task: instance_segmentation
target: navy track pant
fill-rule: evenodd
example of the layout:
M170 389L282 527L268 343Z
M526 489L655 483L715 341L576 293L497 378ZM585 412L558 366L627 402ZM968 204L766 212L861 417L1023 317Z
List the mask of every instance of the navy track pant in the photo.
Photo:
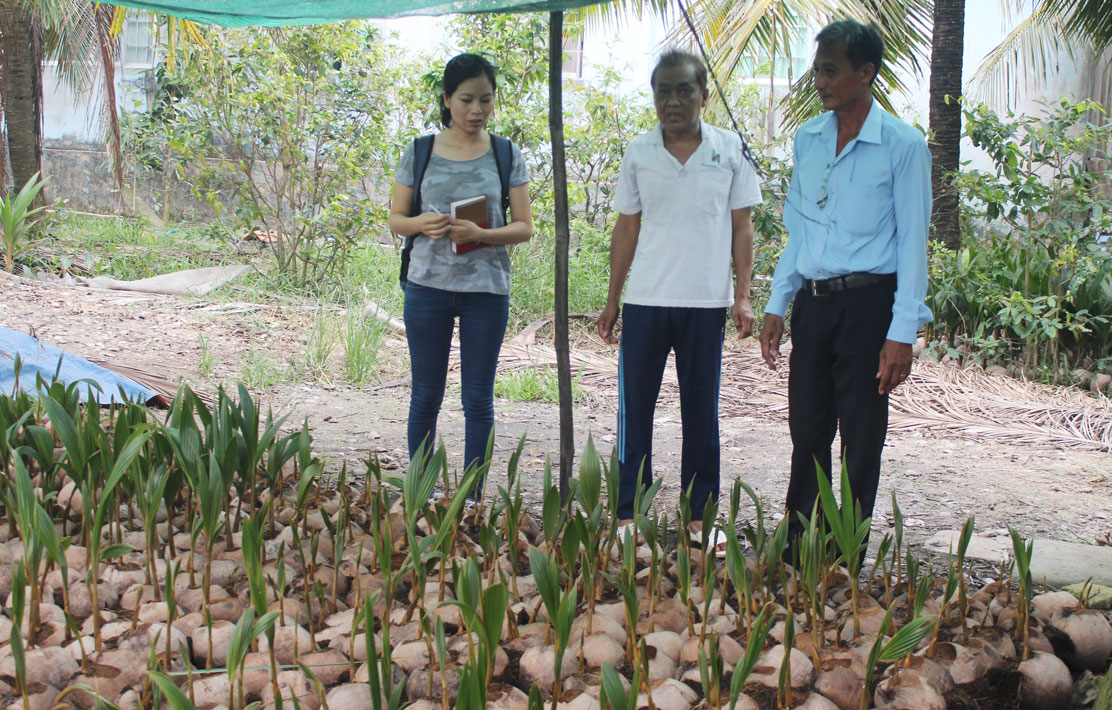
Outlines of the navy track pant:
M621 519L632 518L639 470L643 487L652 483L652 437L654 412L669 351L675 350L680 393L682 428L681 485L685 491L691 486L691 506L693 519L700 519L707 501L718 497L720 481L720 455L718 409L722 354L726 309L649 306L624 304L619 360L618 453L620 480L618 513Z

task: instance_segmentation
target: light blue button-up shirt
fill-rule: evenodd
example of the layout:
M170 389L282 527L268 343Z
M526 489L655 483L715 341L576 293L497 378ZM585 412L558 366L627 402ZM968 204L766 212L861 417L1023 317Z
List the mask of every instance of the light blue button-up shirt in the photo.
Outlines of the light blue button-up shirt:
M782 316L805 279L819 280L857 272L897 274L893 317L886 338L903 343L915 343L918 329L933 318L924 301L927 288L926 250L931 209L931 158L922 134L885 111L874 101L860 132L836 156L837 116L831 111L806 122L794 138L794 168L784 209L784 222L790 236L775 271L766 313Z

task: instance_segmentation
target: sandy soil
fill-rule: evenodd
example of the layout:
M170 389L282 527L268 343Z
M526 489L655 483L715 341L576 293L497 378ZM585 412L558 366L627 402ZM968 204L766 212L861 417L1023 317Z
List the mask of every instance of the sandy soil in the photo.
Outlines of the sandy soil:
M873 531L887 530L891 517L890 493L894 490L905 517L908 539L920 543L938 530L959 528L968 515L977 515L977 531L991 534L1011 525L1023 534L1087 543L1112 531L1112 454L1006 443L945 434L892 433L889 437ZM312 315L310 309L91 290L80 286L34 282L3 275L0 279L0 325L33 334L76 354L142 369L174 382L180 378L198 389L213 392L220 383L234 384L253 350L283 363L298 359L304 351ZM329 471L346 462L350 471L363 473L363 461L374 452L390 468L405 461L405 424L408 399L404 341L396 336L385 345L384 358L391 365L384 384L359 390L337 383L290 381L257 393L263 403L288 416L291 427L307 418L315 438L315 452L327 459ZM774 416L730 416L721 420L724 495L737 476L758 491L772 514L779 512L786 489L790 443L785 419ZM546 454L558 459L558 414L556 405L496 400L497 444L493 483L504 482L505 463L521 435L527 435L522 467L526 501L537 504ZM660 505L671 513L677 496L680 441L679 408L675 403L658 407L654 456L656 471L666 476ZM580 452L590 434L601 451L608 452L615 441L615 391L603 387L589 391L589 402L575 408L575 445ZM454 466L461 461L463 419L456 390L450 386L439 426ZM199 368L206 349L214 359L206 376ZM754 341L730 347L758 347Z

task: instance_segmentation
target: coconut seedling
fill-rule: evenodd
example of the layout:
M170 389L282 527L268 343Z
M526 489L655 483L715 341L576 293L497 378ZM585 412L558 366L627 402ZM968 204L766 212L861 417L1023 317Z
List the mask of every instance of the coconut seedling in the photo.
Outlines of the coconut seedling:
M311 438L308 427L308 419L303 420L303 426L298 437L298 447L296 457L296 465L299 475L296 493L294 514L291 523L291 527L296 528L300 526L302 538L308 537L309 533L307 517L306 513L310 494L322 470L322 465L318 458L314 457L311 452Z
M969 637L969 626L965 621L968 612L967 591L967 572L965 562L967 550L973 533L975 517L971 515L963 525L959 538L957 554L958 592L958 607L962 622L962 631L963 643L968 643Z
M770 613L772 607L769 603L765 605L758 614L752 625L748 627L749 633L745 652L735 665L731 678L729 694L729 710L735 710L739 698L745 683L759 659L762 649L775 621L775 614Z
M1033 539L1024 541L1017 531L1009 526L1008 528L1013 547L1014 563L1019 590L1017 610L1017 624L1016 628L1017 640L1021 639L1023 645L1022 660L1027 660L1030 656L1030 623L1033 583L1030 567L1033 549Z
M779 707L791 707L793 703L793 691L791 681L791 652L794 648L795 630L795 621L791 595L785 593L785 608L786 606L784 637L783 643L784 653L779 673L777 698ZM786 569L780 564L782 587L785 591L789 588Z
M526 436L523 434L509 460L507 471L507 485L503 488L500 484L498 490L502 501L503 529L503 538L505 542L508 556L513 573L509 576L514 600L522 601L518 589L517 580L520 563L519 547L517 543L524 501L521 492L521 486L518 474L518 467ZM496 567L494 557L487 561L492 570Z
M186 696L178 686L167 676L163 673L155 670L148 670L146 674L173 710L197 710L193 700Z
M278 611L269 611L256 619L254 608L248 607L241 616L232 633L227 650L227 669L229 681L228 709L237 708L236 700L238 696L238 708L246 707L243 684L244 666L247 654L255 640L263 634L271 635ZM272 679L276 676L275 669L272 665ZM275 683L274 688L277 694L277 687ZM275 698L280 697L275 693Z
M23 555L16 566L21 567L24 572L23 576L31 596L27 599L28 640L33 646L38 632L40 619L41 589L39 574L43 557L43 540L39 533L37 522L41 508L36 496L27 470L21 457L17 453L13 458L15 476L12 485L15 506L11 509L16 521L18 533L23 543Z
M21 631L25 611L27 578L23 565L15 565L12 578L12 607L9 613L12 621L10 635L10 650L14 662L16 677L16 692L22 698L24 710L30 710L30 695L27 689L27 683L25 659L25 649Z
M262 508L244 522L242 530L242 547L244 564L248 580L249 595L253 614L261 623L268 618L268 609L265 578L262 568L262 524L268 517L271 501L268 500ZM275 617L271 617L269 622L261 626L261 633L265 633L268 641L267 645L271 670L270 677L274 697L278 699L277 675L278 671L276 658L274 625ZM281 604L275 616L282 614ZM252 642L259 634L255 633L251 637ZM229 661L229 668L233 667ZM284 565L282 572L284 577Z
M889 533L885 533L878 545L874 562L867 579L865 588L867 593L871 590L876 579L878 570L881 572L882 578L881 582L884 588L884 595L886 600L890 599L889 586L889 580L885 564L890 549L893 543L893 536Z
M884 639L891 621L893 608L889 607L882 622L870 651L865 667L864 688L861 697L860 710L868 710L872 705L872 684L877 664L884 661L891 662L896 661L910 654L930 632L935 623L934 619L928 616L920 616L913 619L901 628L885 643Z
M375 617L374 609L379 599L380 592L376 591L367 595L364 605L364 639L368 673L368 684L373 710L398 710L401 706L401 697L404 690L404 684L393 686L393 668L391 658L392 647L390 641L388 615L382 624L382 652L380 656L375 639L374 628Z
M700 682L707 707L721 708L721 697L720 692L723 673L723 660L719 652L718 638L712 635L706 645L701 639L698 655L698 664L700 675Z
M816 499L809 518L799 515L803 530L798 542L798 578L806 598L805 617L812 634L812 658L815 668L821 668L821 654L825 640L825 585L828 569L825 563L828 538L822 516L818 515L818 502Z
M450 657L447 649L445 627L441 618L436 618L434 627L428 614L422 613L420 622L425 629L425 634L431 646L435 646L435 656L430 648L429 659L435 658L440 680L440 697L443 710L449 710L449 695L447 689L447 672L449 667ZM431 698L435 697L434 693L433 676L431 670L427 675L427 696Z
M576 579L576 563L580 556L581 540L578 529L572 524L566 524L559 544L560 560L560 568L566 571L568 580L566 584L568 589Z
M35 519L36 535L46 553L48 564L43 572L44 578L50 564L57 564L62 580L62 590L63 610L66 621L66 641L77 626L70 613L69 580L69 567L65 552L72 542L71 537L61 538L50 515L43 504L36 502ZM37 587L41 590L44 583L41 578ZM83 656L85 652L84 646L80 645Z
M716 562L718 558L716 551L708 549L709 545L709 528L714 525L714 521L717 516L717 504L709 501L705 509L703 519L703 538L702 547L704 551L702 572L703 602L700 631L700 644L705 643L711 604L713 600L713 592L716 586L717 574Z
M892 564L886 572L890 573L893 566L895 570L894 576L896 593L901 589L902 573L904 520L894 489L891 494L893 517L893 531ZM891 602L888 585L886 584L885 606L889 606ZM910 592L914 585L909 585L906 590Z
M193 488L197 496L201 525L205 538L205 562L202 580L202 614L208 629L207 639L208 651L206 658L206 668L210 668L213 654L212 623L210 612L211 588L211 566L213 558L213 550L225 527L224 508L224 498L227 493L215 454L210 453L206 464L201 462L197 469L197 476Z
M238 405L230 408L230 414L239 433L237 437L240 449L239 498L247 502L248 510L257 510L257 480L263 455L270 452L274 444L281 441L278 436L287 416L275 420L272 411L268 409L265 421L260 430L261 419L259 410L243 383L238 383ZM289 449L279 444L278 451L284 453ZM270 471L281 471L281 465ZM293 434L284 438L288 440Z
M19 452L27 458L25 463L34 464L39 486L43 491L54 491L58 489L57 482L57 476L58 466L54 456L54 439L49 430L31 420L31 422L22 421L13 428L9 427L2 430L8 432L9 437L15 438L16 430L21 429L22 433L21 444L18 448ZM33 410L27 410L23 417L29 417L33 414ZM0 456L4 456L1 451Z
M789 518L785 515L777 524L768 539L767 548L767 558L763 567L765 571L765 595L761 598L768 599L774 598L779 572L783 567L783 559L788 546Z
M415 578L411 603L406 613L405 622L408 623L419 604L423 607L423 596L428 569L427 564L431 556L427 554L435 538L431 535L417 539L417 525L420 516L434 490L440 470L446 467L446 454L442 444L433 456L426 456L423 441L412 458L402 480L391 479L391 483L401 488L405 520L406 540L408 544L408 557L403 566L412 566ZM439 464L444 461L443 467Z
M744 628L751 636L752 628L752 616L753 594L749 568L740 546L737 536L727 536L726 565L727 574L736 592L738 599L737 630L740 635L742 631L742 620L744 617L745 624Z
M943 624L946 614L955 594L958 585L957 574L951 560L947 570L947 578L943 589L943 593L941 599L940 609L932 637L926 653L927 657L933 657L935 646L937 642L939 632Z
M602 675L599 698L600 704L600 710L636 710L638 706L638 698L641 676L641 668L635 665L629 691L627 691L618 673L610 663L604 662L601 669Z
M530 567L547 612L550 624L555 632L554 645L554 682L552 700L552 710L556 709L561 693L562 684L561 673L563 657L569 640L578 602L578 585L576 581L566 593L562 591L559 584L559 571L551 553L545 553L534 547L529 547ZM635 594L633 602L636 607Z
M624 606L627 633L626 640L626 657L634 667L640 665L639 651L636 630L640 612L637 597L634 538L632 530L626 529L623 533L620 540L621 548L621 572L620 579L614 577L607 572L603 572L603 576L612 584L619 593Z
M131 483L139 509L140 518L142 522L146 546L144 557L146 564L146 583L154 587L156 600L161 599L161 591L158 584L155 555L160 546L156 521L160 507L163 503L170 476L169 468L164 462L154 465L137 465L132 468Z
M566 506L560 495L558 487L553 483L552 474L551 460L546 456L542 493L542 507L541 524L546 550L554 552L558 549L558 540L562 529L567 519Z
M835 500L830 479L826 476L816 463L816 473L822 510L849 574L855 637L860 635L860 620L858 604L859 594L859 578L864 546L868 536L871 518L862 518L859 505L853 495L849 481L848 470L843 459L840 488L841 504Z
M652 633L655 629L655 614L656 602L660 594L661 579L663 575L660 565L661 534L666 528L666 523L662 524L659 514L654 511L652 520L646 517L639 518L637 527L650 551L650 561L645 589L648 600L648 630ZM588 599L589 608L593 610L596 594ZM597 565L598 556L595 561Z
M919 581L920 562L914 556L909 548L905 554L906 567L907 573L907 586L906 588L908 592L918 587Z
M171 667L172 657L172 630L177 610L176 599L176 581L180 573L181 560L175 560L172 565L167 563L166 572L163 583L163 597L167 605L167 618L163 632L165 639L165 663L167 667Z
M110 473L106 479L94 514L88 542L88 557L89 563L86 581L88 585L94 623L94 649L101 652L103 643L100 632L99 597L98 592L101 562L130 552L132 548L128 545L120 543L110 545L102 548L102 530L110 509L115 508L114 490L141 452L152 432L148 426L140 425L131 432L116 456L110 463Z
M109 448L105 435L99 424L99 407L87 407L83 417L79 408L80 399L75 385L65 388L58 382L48 388L39 400L49 419L54 433L64 450L64 455L58 464L81 494L81 540L88 551L92 533L93 513L98 490L103 482L103 471L104 461L100 454L101 450ZM95 636L99 639L99 614L94 612L94 624L98 625ZM87 570L91 562L90 557L86 565Z
M676 584L688 623L688 632L692 637L695 633L690 604L692 575L690 555L686 544L680 543L676 549ZM637 619L632 621L636 623Z
M601 494L603 474L601 461L594 446L593 439L589 436L580 463L580 469L575 492L581 509L576 512L568 529L582 544L582 554L575 553L580 559L582 584L587 600L587 613L586 636L593 632L593 619L596 601L599 595L599 565L607 559L600 554L605 531L602 524L605 508ZM651 580L646 590L652 592Z
M469 558L464 564L459 576L464 581L459 587L466 590L457 602L450 602L459 608L469 635L469 662L461 671L457 710L472 708L479 710L486 707L487 696L502 630L508 596L505 584L493 584L485 590L479 589L480 573L474 558ZM475 636L475 643L471 644L471 636Z

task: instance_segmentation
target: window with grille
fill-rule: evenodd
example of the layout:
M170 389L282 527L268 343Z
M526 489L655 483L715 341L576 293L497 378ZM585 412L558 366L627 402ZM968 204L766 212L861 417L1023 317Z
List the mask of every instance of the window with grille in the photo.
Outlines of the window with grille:
M562 44L563 48L563 73L564 78L581 79L583 75L584 37L583 26L579 23L572 23L565 27Z
M149 15L145 13L143 15L126 17L121 37L121 53L123 64L127 66L135 66L152 67L155 62L154 34L152 30L152 21Z

